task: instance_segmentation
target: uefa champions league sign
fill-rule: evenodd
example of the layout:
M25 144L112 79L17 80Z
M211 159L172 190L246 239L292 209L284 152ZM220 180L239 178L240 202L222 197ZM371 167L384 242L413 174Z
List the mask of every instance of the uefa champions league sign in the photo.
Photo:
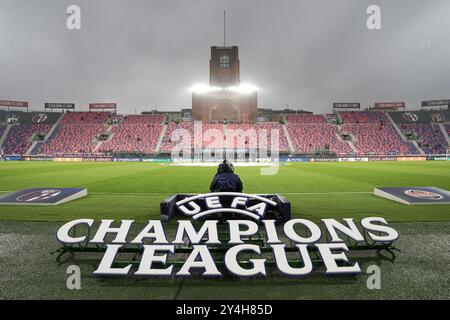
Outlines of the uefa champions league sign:
M241 277L267 276L268 255L272 256L279 272L286 276L306 276L314 270L310 252L317 252L325 269L325 274L361 274L362 270L358 262L350 262L348 256L349 248L343 238L345 237L355 243L366 243L390 245L400 236L382 217L369 217L362 219L358 226L351 217L340 221L333 219L322 219L320 224L304 219L290 219L290 212L273 219L267 215L270 210L287 209L285 200L272 195L266 196L229 193L213 193L209 194L173 196L162 203L162 220L150 220L136 233L130 233L135 220L122 220L113 226L114 220L100 220L98 228L94 232L94 219L81 219L70 221L59 228L56 236L66 249L84 244L103 248L103 256L93 275L98 276L181 277L191 277L195 271L201 270L200 277L220 277L224 275L217 266L219 262L216 252L212 254L213 249L224 248L221 264L228 273ZM117 266L116 259L126 246L136 246L140 257L135 270L131 263ZM168 239L162 221L164 214L182 213L183 218L177 221L174 236ZM173 265L170 258L178 253L183 253L183 259L178 269ZM252 237L260 233L264 234L264 253L262 246L252 241ZM73 230L82 226L89 231L78 235ZM225 239L220 234L224 229L227 235ZM288 242L293 250L288 252ZM190 249L186 251L187 243Z

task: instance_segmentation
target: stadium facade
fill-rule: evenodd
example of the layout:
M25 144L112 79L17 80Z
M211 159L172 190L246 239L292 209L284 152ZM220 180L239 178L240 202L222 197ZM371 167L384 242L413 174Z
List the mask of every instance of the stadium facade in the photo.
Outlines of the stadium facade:
M205 86L194 88L192 96L192 113L195 120L208 121L231 121L246 122L255 121L257 114L257 90L249 85L241 85L240 78L240 63L237 46L227 47L221 47L213 46L211 49L210 72L210 81L209 86Z

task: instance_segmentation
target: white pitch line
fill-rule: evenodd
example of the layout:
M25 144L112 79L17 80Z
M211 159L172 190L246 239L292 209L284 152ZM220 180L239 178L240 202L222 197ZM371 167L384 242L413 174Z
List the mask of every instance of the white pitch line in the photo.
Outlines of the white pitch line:
M303 195L335 195L356 194L371 194L374 192L301 192L293 193L279 192L275 192L272 194ZM96 192L92 192L88 194L95 195L151 195L166 194L170 194L174 192L160 192L138 193L110 193ZM193 194L193 192L178 192L176 193L183 194Z

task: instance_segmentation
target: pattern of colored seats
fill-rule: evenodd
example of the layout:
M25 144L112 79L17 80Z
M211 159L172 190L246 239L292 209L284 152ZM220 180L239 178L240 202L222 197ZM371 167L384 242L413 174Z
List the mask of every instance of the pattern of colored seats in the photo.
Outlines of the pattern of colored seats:
M156 147L163 128L162 119L163 121L163 115L131 115L123 118L122 122L118 125L113 126L111 138L107 141L102 143L98 151L103 152L135 152L147 154L151 154L155 152Z
M289 123L287 127L290 138L296 153L312 153L319 150L327 149L338 154L347 154L352 152L351 147L345 142L339 140L336 135L338 133L336 127L327 123Z
M23 123L19 124L16 124L12 126L2 146L5 154L11 154L20 155L25 154L30 147L33 143L33 139L32 139L35 134L39 134L46 135L50 130L52 126L51 124L24 123Z
M176 146L183 149L188 148L192 148L193 142L194 133L194 129L193 122L184 122L176 123L172 122L168 124L160 149L160 152L166 152L170 153L173 149Z
M229 148L245 149L243 148L252 149L258 148L267 149L272 149L280 151L288 151L288 146L287 139L281 124L277 122L272 122L268 123L242 124L227 124L226 141L226 147ZM278 135L278 145L272 145L272 134L276 132Z
M202 144L203 148L208 148L213 149L224 148L224 141L225 137L224 132L224 125L220 124L216 124L202 123Z
M85 153L92 153L94 150L97 143L97 135L103 132L108 128L107 123L109 117L109 113L82 112L77 113L65 113L59 124L59 125L48 140L42 144L38 153L52 155L72 154Z
M347 123L342 126L342 130L352 134L355 138L354 144L357 150L358 154L374 154L383 155L392 153L403 154L418 154L417 150L411 142L404 141L397 132L391 123L373 123L368 122L364 123Z
M144 115L131 115L123 116L123 121L124 121L129 124L132 123L146 123L144 124L150 123L161 124L164 119L164 115L156 114L148 114Z
M419 145L425 153L430 154L445 154L447 149L447 143L438 125L433 125L429 123L405 123L400 125L401 129L406 133L417 133L421 139L418 142Z
M345 111L343 112L339 112L341 118L344 123L379 123L381 122L386 123L389 121L385 114L383 112L369 111L351 111L349 112Z
M290 123L325 123L326 119L324 115L306 114L296 114L292 115L286 115L286 120Z

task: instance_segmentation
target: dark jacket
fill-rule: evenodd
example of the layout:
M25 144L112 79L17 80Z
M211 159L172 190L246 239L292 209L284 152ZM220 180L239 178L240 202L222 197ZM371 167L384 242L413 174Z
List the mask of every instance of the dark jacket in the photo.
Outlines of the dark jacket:
M215 175L210 187L211 192L242 192L243 188L242 182L239 176L231 172L220 172Z

